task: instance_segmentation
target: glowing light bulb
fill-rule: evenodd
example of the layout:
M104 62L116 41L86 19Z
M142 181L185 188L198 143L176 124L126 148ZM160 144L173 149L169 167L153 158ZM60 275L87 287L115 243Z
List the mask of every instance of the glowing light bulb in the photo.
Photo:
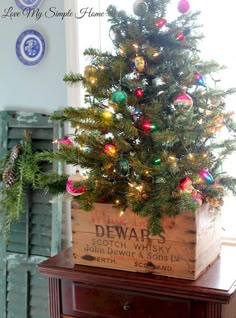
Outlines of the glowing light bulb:
M95 78L91 78L90 80L91 84L93 84L97 81L96 80Z
M116 154L116 149L114 145L112 144L106 144L104 148L105 148L105 152L110 155L112 156Z
M155 165L160 166L161 162L161 158L156 158L154 161Z
M141 185L137 186L136 188L140 193L143 189L143 186Z
M202 125L203 123L203 119L200 119L198 122L198 124Z

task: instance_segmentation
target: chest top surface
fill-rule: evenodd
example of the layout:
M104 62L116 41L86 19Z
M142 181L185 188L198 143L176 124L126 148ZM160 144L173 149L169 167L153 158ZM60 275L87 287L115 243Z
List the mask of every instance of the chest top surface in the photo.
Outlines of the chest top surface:
M72 251L71 247L53 257L39 264L37 269L44 275L53 278L63 279L90 284L98 284L107 287L112 287L137 291L148 292L154 294L168 295L194 299L207 299L221 303L228 303L236 290L236 247L230 246L222 246L221 256L195 281L183 279L172 278L150 274L136 273L124 271L101 268L79 265L75 265L73 261Z

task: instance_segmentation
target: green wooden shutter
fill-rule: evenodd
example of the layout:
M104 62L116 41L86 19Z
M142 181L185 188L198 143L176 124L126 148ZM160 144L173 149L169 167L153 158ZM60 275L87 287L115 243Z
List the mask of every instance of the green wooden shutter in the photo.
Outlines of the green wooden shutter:
M49 318L48 303L47 279L41 276L36 267L38 263L59 252L61 247L61 234L62 212L61 202L50 195L46 194L42 191L35 191L29 190L27 194L25 212L19 221L12 226L9 239L9 244L6 246L3 235L0 240L0 318ZM0 113L0 159L4 156L8 150L21 141L25 130L29 132L32 142L33 149L38 150L53 150L54 145L51 141L61 138L61 127L50 121L47 115L26 112L4 111ZM46 164L44 170L55 170L59 172L61 168L58 164Z

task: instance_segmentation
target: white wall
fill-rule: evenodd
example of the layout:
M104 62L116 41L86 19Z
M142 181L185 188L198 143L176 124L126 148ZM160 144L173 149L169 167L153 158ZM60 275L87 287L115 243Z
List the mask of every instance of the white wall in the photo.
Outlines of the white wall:
M0 110L18 110L39 112L48 114L55 110L63 107L67 105L67 88L63 81L63 77L66 72L65 30L64 21L57 17L46 18L44 14L51 7L55 7L58 12L64 11L64 0L42 0L41 4L39 8L43 15L38 21L33 17L28 17L22 15L22 10L17 7L14 0L1 0L0 3L0 90ZM15 48L16 40L21 33L28 29L34 29L40 32L43 36L46 42L46 53L44 59L38 64L34 66L26 66L19 61L16 55ZM3 17L11 5L13 8L13 12L20 12L20 17Z
M67 71L66 54L65 21L56 17L48 18L44 15L51 7L55 7L54 12L65 12L64 0L42 0L39 9L43 16L37 20L33 17L28 18L23 16L22 12L16 5L14 0L1 0L0 3L0 110L7 110L26 111L50 114L54 111L66 107L68 102L67 97L68 86L63 81L63 77ZM28 29L34 29L40 32L43 36L46 42L46 53L43 60L38 64L34 66L26 66L19 61L16 55L15 48L16 40L21 33ZM63 240L67 246L70 235L70 229L67 228L67 223L63 221ZM20 16L11 18L7 17L3 17L12 5L14 12L20 12ZM69 214L64 212L63 217L67 219Z

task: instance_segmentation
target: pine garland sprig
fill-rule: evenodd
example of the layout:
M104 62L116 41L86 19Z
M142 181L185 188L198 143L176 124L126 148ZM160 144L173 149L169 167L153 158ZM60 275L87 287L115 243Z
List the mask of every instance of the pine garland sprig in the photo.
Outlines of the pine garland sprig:
M51 120L54 121L61 121L63 122L67 120L67 116L64 115L63 111L56 111L52 113L50 117Z
M25 189L23 187L22 180L18 180L18 181L14 183L10 189L4 188L1 192L0 207L1 205L1 212L5 212L4 217L4 224L2 224L1 232L4 232L7 239L9 237L10 229L11 224L14 222L18 222L20 218L20 217L24 211L24 193Z
M63 79L63 81L67 83L72 85L77 84L77 83L82 81L83 83L84 79L84 78L85 77L80 74L72 72L69 72L71 73L65 75Z
M49 151L43 151L37 154L36 155L36 161L40 162L41 161L56 162L60 162L62 163L67 162L69 164L75 164L76 161L78 164L78 153L80 150L80 148L78 147L73 147L73 148L70 146L62 144L59 150L53 153Z
M6 166L1 166L1 177L9 186L4 186L4 182L0 192L0 212L4 212L4 224L2 227L2 231L4 231L7 239L10 232L10 226L12 222L17 222L25 211L25 200L28 190L38 189L45 190L49 189L49 185L47 186L42 182L43 178L46 182L45 173L43 170L42 163L46 160L39 160L38 156L41 152L34 151L32 147L32 142L27 131L25 133L21 143L8 152L2 161ZM9 170L9 172L14 173L14 182L9 184L10 180L8 179L4 180L4 171L7 178L6 172L9 167L13 170ZM61 181L58 175L58 182Z
M92 48L88 48L84 50L84 55L87 56L93 57L95 58L99 57L100 58L104 58L109 59L113 57L113 55L109 52L101 52L100 50Z
M51 173L47 173L41 174L37 181L38 188L44 189L45 193L49 193L53 195L55 195L64 194L66 190L66 184L68 179L68 175L65 174L59 175L57 173L53 172Z

